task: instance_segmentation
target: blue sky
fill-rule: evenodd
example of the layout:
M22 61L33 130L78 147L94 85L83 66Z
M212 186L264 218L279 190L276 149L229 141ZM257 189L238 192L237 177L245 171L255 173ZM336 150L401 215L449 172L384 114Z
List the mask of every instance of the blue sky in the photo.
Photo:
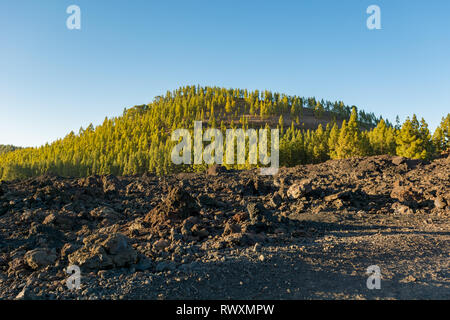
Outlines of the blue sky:
M450 1L362 0L230 1L163 1L43 0L2 0L0 4L0 144L35 146L50 142L91 123L100 124L104 118L120 115L125 107L152 102L154 97L183 85L194 84L278 91L276 92L343 101L394 120L397 113L402 119L414 113L426 119L432 130L438 125L442 116L450 112ZM73 3L81 7L81 30L67 30L66 25L66 8ZM382 30L367 30L367 7L373 4L380 6Z

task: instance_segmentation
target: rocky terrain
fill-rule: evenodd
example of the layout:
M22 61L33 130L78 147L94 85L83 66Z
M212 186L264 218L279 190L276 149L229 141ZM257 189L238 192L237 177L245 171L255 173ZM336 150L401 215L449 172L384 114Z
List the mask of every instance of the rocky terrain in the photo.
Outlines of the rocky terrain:
M450 299L449 255L450 251L450 159L445 157L429 162L386 156L378 156L360 159L331 160L321 164L282 168L276 176L259 176L257 171L229 171L215 165L205 173L187 173L161 177L150 175L124 177L98 176L76 179L47 176L21 181L0 183L0 299ZM382 274L381 289L368 290L366 268L372 265L379 266ZM81 288L69 290L67 286L67 269L72 264L81 268Z

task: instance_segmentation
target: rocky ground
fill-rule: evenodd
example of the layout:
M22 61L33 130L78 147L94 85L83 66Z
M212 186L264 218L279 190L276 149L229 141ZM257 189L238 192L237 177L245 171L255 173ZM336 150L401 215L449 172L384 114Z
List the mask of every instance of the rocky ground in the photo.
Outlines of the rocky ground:
M450 251L450 158L444 157L427 163L398 157L378 156L361 159L333 160L320 164L281 169L276 176L259 176L257 171L227 171L220 167L212 167L206 173L184 174L162 177L150 175L128 177L99 176L77 179L48 176L22 181L0 183L0 299L450 299L449 255ZM381 289L368 290L366 268L376 264L381 270ZM66 270L71 264L81 267L80 290L69 290L66 285L69 275Z

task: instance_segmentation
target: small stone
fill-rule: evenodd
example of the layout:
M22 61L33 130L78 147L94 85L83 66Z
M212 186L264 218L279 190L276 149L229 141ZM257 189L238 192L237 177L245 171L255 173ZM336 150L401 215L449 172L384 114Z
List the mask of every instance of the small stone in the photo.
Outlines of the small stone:
M138 271L145 271L151 268L152 267L152 263L151 259L144 257L146 258L141 259L137 265L135 265L135 269Z
M264 262L265 259L264 254L263 256L262 254L258 257L259 261Z
M14 298L17 300L32 300L33 298L33 296L30 288L26 286L22 289L22 291Z
M404 278L401 280L399 281L402 283L406 283L415 282L417 280L414 276L410 275L408 275L408 276Z
M444 198L440 196L438 197L434 200L435 207L439 209L444 209L447 205L446 201L443 199Z
M159 239L153 246L155 250L161 251L168 247L170 244L167 240L163 239Z
M230 223L226 223L225 226L224 230L223 235L227 235L236 233L240 233L241 231L241 226L237 224Z

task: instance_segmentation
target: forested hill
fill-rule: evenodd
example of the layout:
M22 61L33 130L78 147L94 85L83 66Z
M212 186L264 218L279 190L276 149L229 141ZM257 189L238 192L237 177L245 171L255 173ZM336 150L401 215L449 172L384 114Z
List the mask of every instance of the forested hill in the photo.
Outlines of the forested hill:
M177 128L193 128L194 120L203 120L204 127L229 128L239 128L278 127L282 133L280 140L280 165L292 165L318 162L333 158L344 158L350 156L383 153L396 153L399 146L412 156L424 158L430 156L432 152L431 137L425 122L419 123L415 117L405 126L405 143L421 138L421 142L408 149L400 139L400 131L374 114L358 110L356 106L347 106L342 101L333 102L280 94L267 91L253 91L212 87L187 86L157 97L150 104L138 106L125 110L122 116L104 120L103 124L96 127L91 125L77 133L72 132L62 139L38 148L28 148L6 153L0 155L0 179L5 180L28 177L49 173L65 176L85 176L95 174L112 174L117 175L140 174L147 172L162 174L180 171L204 170L206 165L174 165L171 161L171 151L176 142L171 141L171 132ZM249 168L248 164L237 168Z
M19 147L18 147L11 145L0 145L0 154L1 154L13 151L21 148Z

